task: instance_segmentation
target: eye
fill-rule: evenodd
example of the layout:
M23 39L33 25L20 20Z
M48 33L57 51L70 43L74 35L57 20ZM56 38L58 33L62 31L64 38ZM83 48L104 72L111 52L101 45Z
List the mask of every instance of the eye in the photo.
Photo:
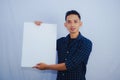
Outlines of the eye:
M77 19L76 21L75 19L74 23L78 23Z
M68 19L67 23L71 23L70 19L69 21Z

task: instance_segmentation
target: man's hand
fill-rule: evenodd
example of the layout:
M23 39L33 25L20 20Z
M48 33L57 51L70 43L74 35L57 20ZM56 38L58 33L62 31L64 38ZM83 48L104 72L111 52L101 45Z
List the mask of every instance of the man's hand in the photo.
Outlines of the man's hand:
M37 65L32 68L34 68L42 70L46 70L48 65L44 63L41 63L37 64Z
M34 23L39 26L43 23L40 21L35 21Z
M40 63L38 64L32 68L35 68L41 70L54 70L63 71L67 70L65 63L55 64L48 65L44 63Z

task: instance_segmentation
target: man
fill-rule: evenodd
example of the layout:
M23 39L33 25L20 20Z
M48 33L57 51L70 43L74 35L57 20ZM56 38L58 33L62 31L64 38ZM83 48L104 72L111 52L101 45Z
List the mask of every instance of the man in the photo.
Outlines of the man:
M81 18L80 14L76 11L74 10L72 10L67 12L65 18L65 22L64 24L67 29L69 32L69 34L65 37L63 37L57 40L57 44L58 60L58 64L54 64L48 65L44 63L40 63L33 67L41 70L55 70L59 71L57 73L57 80L86 80L85 77L86 71L86 67L88 60L90 54L92 49L92 42L88 39L83 36L82 35L79 31L79 29L82 25ZM34 22L38 25L39 25L42 23L38 21L39 22Z

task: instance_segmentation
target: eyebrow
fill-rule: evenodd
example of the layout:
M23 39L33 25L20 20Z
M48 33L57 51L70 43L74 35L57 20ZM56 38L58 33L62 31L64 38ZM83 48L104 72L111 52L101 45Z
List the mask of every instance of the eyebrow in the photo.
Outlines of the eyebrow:
M71 19L70 19L66 21L71 21ZM78 21L78 19L73 20L76 21Z

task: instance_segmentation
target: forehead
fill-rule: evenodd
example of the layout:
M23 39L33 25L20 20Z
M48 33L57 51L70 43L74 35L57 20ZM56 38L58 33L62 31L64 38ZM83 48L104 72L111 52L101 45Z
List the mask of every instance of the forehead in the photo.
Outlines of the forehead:
M67 16L67 20L79 20L79 19L78 15L72 14Z

